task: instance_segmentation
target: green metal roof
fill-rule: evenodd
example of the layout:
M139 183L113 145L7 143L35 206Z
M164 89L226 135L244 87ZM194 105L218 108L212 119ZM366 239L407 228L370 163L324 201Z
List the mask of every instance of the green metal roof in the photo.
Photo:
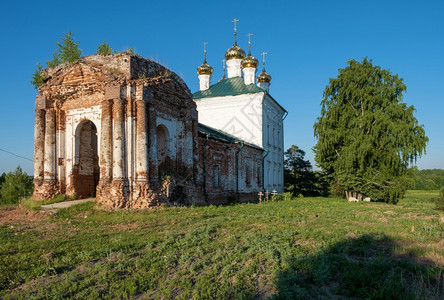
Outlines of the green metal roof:
M198 123L198 130L215 138L220 139L226 141L230 143L240 142L241 140L225 132L203 124L202 123Z
M213 85L209 89L202 91L198 91L193 94L193 98L195 99L224 96L233 95L247 94L251 93L266 92L261 88L260 88L254 84L245 85L243 77L234 77L232 78L224 79Z
M251 147L256 148L261 150L265 150L263 148L253 144L246 142L241 139L240 139L221 130L216 129L207 125L200 123L198 123L198 131L199 131L210 136L209 137L225 141L229 143L242 143Z

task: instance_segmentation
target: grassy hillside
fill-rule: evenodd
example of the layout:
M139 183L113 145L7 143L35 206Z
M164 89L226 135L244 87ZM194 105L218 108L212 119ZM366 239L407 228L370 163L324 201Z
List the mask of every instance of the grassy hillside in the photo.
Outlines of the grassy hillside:
M405 299L421 297L432 298L444 298L444 214L434 210L434 204L428 200L437 195L437 191L413 191L396 206L378 203L347 203L344 199L306 198L270 203L183 208L170 208L153 211L128 212L124 211L112 213L94 209L94 203L88 203L59 211L57 215L10 207L0 208L0 298L87 298L190 299L269 298L352 297Z

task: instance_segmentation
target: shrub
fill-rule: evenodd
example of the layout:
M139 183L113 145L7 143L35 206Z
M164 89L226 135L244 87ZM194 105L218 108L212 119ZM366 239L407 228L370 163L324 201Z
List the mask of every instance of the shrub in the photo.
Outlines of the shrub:
M107 41L103 41L103 43L99 45L98 46L97 50L97 54L106 55L111 55L112 53L112 48L105 42Z
M45 79L45 77L43 73L43 68L41 64L39 63L37 63L37 68L33 74L32 76L32 80L30 82L35 88L36 89L37 89L44 83Z
M19 165L14 172L10 172L5 176L5 180L0 188L0 204L18 204L20 199L32 194L33 188L32 178L25 172L24 173Z
M288 200L292 199L292 193L290 192L284 192L286 193L278 194L270 199L272 199L272 201L281 201Z
M435 199L435 203L436 207L437 210L441 210L444 211L444 187L442 187L440 193L439 197Z
M54 203L58 202L62 202L66 200L66 197L64 195L60 194L56 195L53 199Z
M82 50L78 48L79 42L75 43L71 32L69 30L61 39L61 43L57 42L56 44L57 48L53 53L52 59L47 61L47 67L52 68L64 62L73 63L77 62L81 56ZM44 75L43 68L38 62L37 64L37 68L33 74L30 83L37 89L43 84L46 79Z

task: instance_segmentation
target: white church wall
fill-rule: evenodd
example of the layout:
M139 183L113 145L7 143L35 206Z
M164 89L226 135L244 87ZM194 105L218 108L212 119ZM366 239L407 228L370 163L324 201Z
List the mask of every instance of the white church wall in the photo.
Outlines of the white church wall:
M265 163L267 167L267 171L269 176L265 176L264 188L269 191L276 190L281 194L283 191L283 146L283 117L285 112L268 94L264 97L263 114L264 118L263 123L264 121L263 139L265 142L263 147L270 152L265 159Z
M255 94L242 94L242 95L207 98L196 99L197 109L199 113L199 122L223 131L239 138L245 141L263 147L262 130L262 100L265 93L257 93Z
M76 143L76 139L79 138L76 134L76 130L80 123L86 120L93 122L96 127L97 131L97 140L100 141L101 129L100 123L101 117L101 106L93 106L88 108L83 108L68 110L66 112L66 122L64 143L65 147L63 155L57 157L65 157L65 173L63 174L66 180L67 186L71 185L71 177L69 176L72 172L74 165L79 163L79 142ZM100 156L100 147L97 148L99 158ZM59 151L63 151L59 147Z

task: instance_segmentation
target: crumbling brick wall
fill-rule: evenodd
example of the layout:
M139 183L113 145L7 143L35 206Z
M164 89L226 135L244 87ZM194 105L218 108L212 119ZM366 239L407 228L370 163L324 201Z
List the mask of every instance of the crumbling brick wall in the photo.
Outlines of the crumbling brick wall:
M199 131L199 167L201 171L202 191L208 202L214 204L218 204L226 202L229 198L236 199L242 202L256 200L257 194L261 191L262 163L263 149L250 145L239 142L228 142L206 134ZM236 164L236 155L238 161Z
M34 198L39 199L50 198L58 194L86 196L92 190L91 185L97 186L97 198L105 208L144 208L158 205L161 201L168 201L168 197L165 193L159 168L156 128L161 125L169 129L169 144L168 163L161 166L162 172L182 178L180 184L188 187L190 198L193 203L198 203L200 198L194 187L199 185L197 178L197 118L196 106L188 88L180 77L161 65L136 55L122 53L108 56L96 55L84 57L74 64L63 64L51 69L45 70L46 82L40 87L36 98ZM90 122L84 132L78 130L84 122ZM86 136L96 135L96 138L85 144ZM95 139L98 146L93 146ZM101 169L97 171L97 163Z

